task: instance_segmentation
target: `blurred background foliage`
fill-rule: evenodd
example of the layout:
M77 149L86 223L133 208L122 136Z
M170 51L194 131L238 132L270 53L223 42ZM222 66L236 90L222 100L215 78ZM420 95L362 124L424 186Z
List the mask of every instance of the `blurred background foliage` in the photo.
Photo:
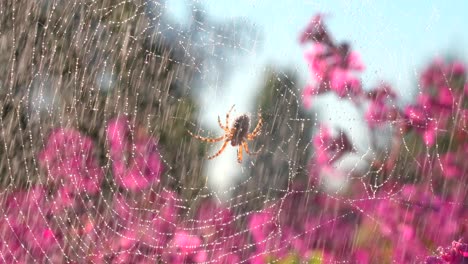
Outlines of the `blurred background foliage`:
M39 173L34 156L44 145L44 137L55 127L73 127L92 137L97 144L101 165L109 164L105 152L105 124L112 117L120 115L130 115L133 125L146 127L149 133L158 139L169 174L176 175L174 180L191 181L200 169L201 163L185 161L201 158L198 142L189 140L185 130L186 122L194 122L193 117L197 110L195 100L190 95L189 87L196 73L187 56L174 59L173 42L165 41L164 37L153 29L152 23L157 23L158 16L152 19L145 15L145 1L124 2L110 0L91 3L60 1L7 1L5 9L16 11L2 15L0 19L0 63L7 66L0 68L1 135L0 140L0 173L3 177L2 185L24 186L35 182ZM181 180L177 174L186 176ZM143 14L134 19L134 14Z
M0 68L0 123L2 132L0 136L0 172L2 189L7 186L26 187L38 181L38 177L47 173L38 168L35 154L44 147L44 139L55 127L68 127L75 128L94 139L100 163L108 174L110 162L106 152L105 129L107 120L120 115L129 115L133 128L144 127L157 140L166 166L166 184L180 191L185 198L196 196L207 182L201 168L207 154L207 144L191 139L186 130L197 123L199 93L203 92L202 84L204 79L199 68L208 65L226 71L223 60L210 61L211 47L201 46L206 29L212 29L209 36L216 36L224 44L216 46L216 53L228 56L250 35L258 33L243 21L221 21L210 18L199 5L192 6L192 22L175 35L163 28L169 18L160 11L164 2L107 0L96 2L42 1L6 1L3 10L15 10L0 16L0 63L5 66ZM310 134L301 124L304 114L299 107L298 89L295 76L283 72L284 79L277 79L278 72L272 69L265 72L265 87L261 88L256 104L266 113L264 117L269 140L266 136L253 147L265 146L274 151L259 155L259 162L263 165L251 170L252 174L260 172L276 174L289 171L291 165L299 170L304 168L306 156L305 149L293 149L299 141L295 138ZM293 160L291 154L297 156L297 164L287 164L286 160ZM288 153L279 153L285 144L290 145ZM287 133L290 137L287 143L280 141ZM104 189L115 186L108 179ZM277 177L260 179L267 181ZM283 186L287 179L281 179ZM278 163L278 155L283 156Z

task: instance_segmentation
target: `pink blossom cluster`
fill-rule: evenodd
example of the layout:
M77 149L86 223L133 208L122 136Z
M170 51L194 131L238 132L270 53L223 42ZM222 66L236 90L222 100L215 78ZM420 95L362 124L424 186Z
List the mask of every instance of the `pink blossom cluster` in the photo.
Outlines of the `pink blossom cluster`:
M94 144L91 138L83 135L78 131L70 129L61 128L55 130L50 134L44 149L39 153L38 158L39 164L48 171L49 179L68 192L84 192L90 194L96 194L100 189L101 182L103 178L104 174L93 154L94 148Z
M312 96L332 91L340 97L354 97L362 94L362 88L361 81L356 74L364 70L364 66L358 54L350 49L350 45L346 43L338 44L334 43L325 26L323 20L323 15L319 14L313 18L311 22L301 37L301 43L305 44L312 41L312 46L305 55L305 57L308 63L313 83L306 86L303 92L304 103L306 107L310 107L312 102Z
M166 243L161 234L170 233L169 226L174 223L175 205L167 202L175 197L171 192L162 192L154 197L155 213L145 216L122 206L130 204L122 197L137 192L147 192L153 184L157 184L164 167L155 140L140 129L135 130L138 134L130 136L129 121L125 118L116 118L109 122L107 131L112 168L115 183L123 192L115 192L111 200L114 205L108 204L113 212L125 212L120 214L123 218L113 218L111 212L104 212L98 205L103 193L103 184L105 167L100 165L95 152L95 145L92 138L72 128L59 128L52 131L44 142L44 148L37 154L39 166L46 172L47 178L25 189L20 189L1 193L2 217L0 221L0 232L2 236L0 244L0 262L7 263L19 262L28 263L33 261L58 263L64 260L76 250L69 241L80 239L90 244L89 256L95 260L102 256L103 263L110 259L123 259L122 255L114 256L117 250L134 249L136 241L149 245ZM150 221L151 225L137 225L143 219ZM101 243L105 237L110 239Z
M207 198L201 203L193 218L187 218L184 211L187 204L175 191L160 184L163 164L155 139L147 134L141 127L131 127L131 122L126 117L117 117L107 123L107 142L111 171L116 188L109 182L107 188L103 182L105 167L100 165L95 153L95 146L92 139L78 131L70 128L53 130L45 141L44 147L38 154L39 162L46 172L47 179L25 189L14 190L0 194L2 217L0 221L0 262L5 263L49 262L54 263L66 262L79 263L83 262L102 263L153 263L157 262L172 263L236 263L255 254L255 245L248 242L250 233L242 231L239 221L231 210Z
M426 145L433 146L436 142L436 138L440 133L440 131L444 131L448 128L452 128L455 133L460 129L461 122L464 122L468 114L468 110L464 99L468 93L467 89L468 82L464 83L466 80L466 68L460 61L454 61L449 63L437 58L422 72L419 83L421 91L417 98L416 104L405 107L404 113L409 125L415 129L423 138Z
M352 238L354 231L354 224L358 222L357 214L353 213L349 205L342 205L338 199L331 198L324 195L316 195L307 191L304 183L296 182L289 193L276 203L267 204L261 212L254 213L249 217L248 226L255 248L251 263L267 263L273 261L282 260L286 263L306 261L321 263L329 263L338 260L344 256L337 252L346 252L346 259L352 247L352 240L336 238Z
M407 263L422 262L425 256L429 255L435 246L448 244L455 239L468 239L462 219L466 219L467 215L464 205L452 197L446 198L431 192L430 185L412 184L404 184L396 195L386 196L379 196L373 199L358 201L354 203L364 210L365 214L356 233L361 237L358 244L361 255L365 257L367 263L371 260L384 259L388 262Z
M336 44L325 25L323 14L315 16L300 37L300 43L308 47L305 58L309 66L311 83L303 89L303 104L308 109L314 97L322 93L333 92L342 100L350 100L358 110L363 110L363 117L372 135L379 132L381 127L388 126L393 128L391 151L382 159L373 160L368 175L349 174L359 182L350 184L349 196L353 197L348 205L358 212L358 225L353 230L354 244L348 253L357 263L373 263L377 261L404 263L422 262L439 245L445 245L459 239L468 240L467 227L467 204L468 194L465 187L468 182L468 166L462 161L468 154L468 113L468 84L466 66L458 60L448 62L437 58L421 72L419 83L420 92L413 104L401 107L396 94L389 84L381 83L369 91L365 91L358 75L365 68L358 55L348 44ZM321 171L333 172L332 164L345 155L354 151L353 143L340 128L335 134L326 124L321 124L312 141L315 152L309 169L311 184L316 184ZM402 147L411 135L416 135L428 153L412 153L416 163L407 162L409 176L395 174L395 166L403 166L398 162ZM461 242L454 242L452 249L443 251L440 256L431 258L432 263L464 263L465 248ZM384 184L378 189L367 186L365 181L372 177L385 179ZM343 255L332 248L329 254L339 259ZM346 238L335 237L334 243Z
M333 92L343 99L350 99L358 109L364 109L364 118L372 134L376 132L376 128L383 125L391 125L397 133L393 136L398 140L413 132L420 136L424 144L429 148L435 146L439 137L439 141L452 139L452 149L438 154L438 163L442 167L443 175L449 178L455 177L464 173L459 157L467 153L467 146L468 105L466 99L468 95L468 84L465 65L459 61L445 62L440 59L434 60L427 68L422 71L419 83L420 90L415 103L404 107L398 107L398 97L389 84L383 82L367 92L363 91L361 83L356 74L363 70L364 66L357 53L347 44L335 44L324 23L324 16L320 14L315 16L301 36L300 41L303 45L311 44L305 56L310 69L311 83L304 88L303 101L305 106L309 108L314 97L325 92ZM353 150L352 144L345 133L341 131L335 136L330 135L330 129L326 124L321 124L319 131L313 140L318 164L322 166L326 164L332 163L345 154ZM345 81L336 81L336 72L347 72ZM431 164L431 169L436 163L427 159L423 161ZM389 168L395 164L386 164Z
M0 232L1 236L0 245L0 261L3 263L13 263L18 262L25 263L37 260L52 262L58 260L62 249L60 245L63 241L63 233L57 232L56 227L51 224L48 220L55 210L54 198L49 198L45 188L39 186L35 186L27 190L21 190L7 194L3 194L1 198L2 217L0 219Z
M317 163L321 166L325 167L334 162L347 153L353 150L352 144L346 135L343 131L339 131L337 135L333 135L329 127L323 124L322 123L317 134L312 141L316 153L316 157Z
M2 203L2 217L0 221L0 258L2 263L57 262L128 263L153 263L161 261L165 263L236 263L254 253L255 246L248 243L249 232L241 232L233 211L207 199L202 202L193 218L188 219L182 211L187 204L176 192L161 185L159 181L163 171L163 164L154 139L139 127L131 129L128 118L119 117L110 121L107 126L109 153L113 177L118 188L112 189L106 194L101 181L103 176L91 178L88 169L103 171L93 153L94 147L92 139L73 129L58 129L53 131L45 142L45 147L39 154L41 166L45 167L50 181L39 183L24 190L18 190L0 195ZM89 188L80 187L82 183L91 179L95 179Z
M147 135L142 129L136 129L133 135L128 118L120 117L113 120L108 124L107 135L109 142L109 151L112 162L114 176L117 184L126 190L137 191L148 188L153 184L159 182L160 175L162 172L162 164L155 140Z
M468 263L468 244L463 243L458 241L452 241L451 247L445 248L440 247L438 250L439 254L436 256L427 257L426 262L428 264L434 264L457 263Z

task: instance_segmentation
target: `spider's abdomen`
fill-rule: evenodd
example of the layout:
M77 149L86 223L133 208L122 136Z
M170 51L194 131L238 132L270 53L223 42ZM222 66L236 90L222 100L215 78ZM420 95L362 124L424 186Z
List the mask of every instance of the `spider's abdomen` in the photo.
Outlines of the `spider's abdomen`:
M250 123L250 120L248 116L244 114L240 116L235 119L231 129L232 134L231 145L234 146L241 145L244 140L247 137Z

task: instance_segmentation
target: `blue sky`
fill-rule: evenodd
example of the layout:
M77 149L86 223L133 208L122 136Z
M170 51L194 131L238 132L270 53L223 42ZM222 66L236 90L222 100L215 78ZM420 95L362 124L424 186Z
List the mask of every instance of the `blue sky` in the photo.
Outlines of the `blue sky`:
M257 107L251 104L258 89L267 65L273 65L292 68L297 70L301 79L300 85L304 85L308 78L307 65L303 58L304 48L299 46L297 40L300 32L318 11L329 15L326 21L328 28L335 40L350 42L354 50L360 53L367 68L363 76L364 87L370 88L380 80L385 80L391 84L407 102L417 91L417 77L421 67L436 56L459 55L466 63L468 59L468 1L349 1L339 0L325 1L299 0L291 1L257 0L213 1L199 1L210 15L220 20L226 20L243 17L259 28L262 32L256 50L241 50L244 59L226 62L231 68L229 77L225 83L207 84L204 90L205 101L202 105L201 125L215 125L218 113L222 115L235 103L239 112L248 111L255 112ZM318 103L324 118L333 118L337 122L344 122L349 127L355 127L354 119L349 116L346 106L339 108L331 100L324 103ZM177 20L182 22L191 15L185 7L189 0L167 0L169 12L173 14ZM210 166L227 168L228 161L219 161L219 165ZM235 153L232 149L228 159L234 160ZM325 113L333 113L331 117Z
M404 90L410 88L405 86L413 85L415 71L419 70L421 65L435 55L449 52L458 53L467 52L468 42L468 1L314 1L301 0L293 1L268 1L238 0L236 1L203 1L208 12L220 18L245 17L257 25L262 29L264 39L260 49L251 54L260 63L271 63L298 68L305 74L301 77L306 77L306 66L302 56L303 50L297 45L297 36L314 14L318 12L323 12L330 15L327 21L331 33L338 41L345 40L350 41L355 49L361 54L367 68L364 78L367 83L383 78L397 85L399 90Z

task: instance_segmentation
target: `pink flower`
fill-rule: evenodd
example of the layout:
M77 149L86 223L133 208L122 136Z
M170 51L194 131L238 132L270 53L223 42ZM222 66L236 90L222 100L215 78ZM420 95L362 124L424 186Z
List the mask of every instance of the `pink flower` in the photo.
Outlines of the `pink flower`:
M363 71L365 68L365 66L360 57L359 53L353 51L349 53L349 54L346 58L347 66L348 64L349 69L357 71Z
M277 252L280 246L281 241L281 237L279 232L280 228L277 224L274 216L274 212L271 207L261 212L256 212L250 216L248 222L248 226L252 239L255 244L255 250L252 254L251 259L250 258L251 263L265 263L265 258L269 255L269 251L275 252L275 255L282 255L286 252L284 248L281 252Z
M60 188L59 188L52 199L51 200L51 209L54 213L58 213L68 208L70 208L74 207L77 198L77 194L73 188L69 186L64 186Z
M357 249L354 255L354 259L358 262L356 263L370 263L370 257L371 253L366 250L362 249Z
M179 199L176 193L166 190L161 190L160 192L150 191L143 197L133 199L125 197L123 194L119 194L114 197L113 208L117 218L123 220L132 218L137 212L140 219L151 220L156 217L166 223L158 228L169 234L172 230L171 223L177 222L178 207L177 200ZM142 211L137 209L141 207L141 203L150 203L153 210L141 212Z
M420 106L416 105L417 106L410 106L406 107L405 112L405 117L407 121L409 126L414 128L418 133L422 134L424 143L428 146L432 146L435 142L437 134L437 125L435 121L431 118L427 110Z
M440 258L438 257L433 256L429 256L428 258L427 256L425 263L428 264L445 264L446 262Z
M199 227L201 229L213 227L216 230L221 229L225 229L229 228L229 226L234 220L233 214L230 209L217 204L212 200L207 199L203 202L197 212L197 220L200 222Z
M434 102L430 95L426 93L419 94L416 100L417 101L417 105L421 106L426 109L432 109L434 106Z
M138 128L132 141L131 139L128 119L122 117L111 120L108 125L107 134L109 141L110 152L113 164L114 177L118 185L130 191L139 191L147 188L155 182L158 182L163 170L163 165L157 147L155 140Z
M303 96L304 104L307 109L311 106L311 95L315 95L332 90L341 98L348 96L355 98L362 95L362 88L361 81L353 73L362 71L365 67L358 53L351 50L349 44L345 43L337 45L330 39L323 25L322 16L317 14L301 37L301 43L311 39L314 41L311 49L305 54L305 58L308 64L312 78L315 83L306 87Z
M0 243L0 253L3 254L3 243L9 244L9 249L5 257L7 259L14 256L20 260L29 260L27 262L34 260L41 262L46 262L47 258L51 256L58 251L62 242L62 233L53 229L51 223L47 220L51 215L47 202L47 193L45 189L40 186L35 186L27 190L16 191L4 197L0 197L3 206L2 209L3 214L0 220L0 232L2 240Z
M345 133L341 131L339 133L337 136L333 136L330 131L328 127L321 125L319 129L319 133L313 137L313 144L315 151L318 164L323 165L327 165L334 162L346 153L352 151L353 149L352 145Z
M442 107L451 109L454 103L454 96L450 88L446 86L444 86L439 88L438 95L436 98L438 104Z
M169 243L167 250L163 255L163 258L165 262L177 264L188 263L199 263L208 261L208 256L207 252L203 249L202 244L202 240L198 236L189 234L185 231L177 231L172 239Z
M312 97L314 93L313 86L309 85L307 85L303 91L302 96L302 101L305 108L308 109L312 106Z
M256 252L265 252L267 247L268 239L267 239L270 235L274 236L274 232L277 230L277 226L275 220L271 211L265 211L261 212L258 212L251 215L248 224L249 230L256 245Z
M423 89L429 89L432 87L438 87L442 85L445 85L446 76L444 76L445 70L445 63L440 59L435 59L429 67L422 72L420 78L420 85L421 85Z
M365 118L367 122L371 128L391 120L394 120L396 117L396 109L390 109L386 104L376 101L370 103L369 107L365 114Z
M411 225L405 224L400 224L398 227L398 231L400 234L400 238L404 241L410 241L413 239L414 239L415 234L415 230Z
M138 249L144 251L150 251L157 254L162 254L165 246L168 242L175 229L175 225L178 221L178 206L177 202L179 199L176 193L166 190L162 190L159 192L149 191L143 196L132 198L132 196L126 198L124 194L119 194L114 197L113 210L115 216L113 220L118 223L117 228L113 233L121 233L121 236L116 236L112 243L113 250L117 250ZM147 209L145 205L151 205Z
M323 14L316 14L318 15L314 16L306 28L302 33L299 40L301 44L303 44L308 41L316 42L321 43L331 44L331 40L328 34L327 35L327 31L323 22Z
M371 101L365 114L365 118L369 126L372 128L388 121L392 121L396 119L399 111L396 106L392 105L392 100L396 98L396 95L390 86L385 83L383 83L367 94L367 98Z
M312 100L313 96L321 94L327 91L326 90L324 87L325 86L319 86L308 84L304 89L303 91L302 98L304 106L307 109L311 107L312 105Z
M361 81L356 78L352 75L350 71L339 68L335 68L331 73L330 82L331 89L336 92L339 97L351 96L355 96L360 95L362 91L361 88Z
M428 264L437 264L441 263L460 264L468 262L468 244L463 243L460 241L453 241L451 247L447 248L438 248L439 254L438 256L427 257L426 262Z
M463 173L463 171L458 164L456 155L453 153L447 153L440 156L440 165L442 170L443 176L450 179L453 178L457 177L461 177Z
M48 171L49 177L51 177L55 183L69 186L78 192L85 192L89 194L96 194L100 189L100 185L104 175L96 159L93 154L94 149L94 145L91 138L84 136L76 130L59 128L55 130L50 134L45 147L38 155L39 164Z
M460 61L454 61L451 66L451 73L456 76L464 76L466 73L466 68L464 64Z
M424 130L422 134L423 138L423 142L424 142L426 146L432 146L435 144L437 136L437 128L434 123L430 123L432 124L425 130Z
M49 213L46 206L47 196L47 191L43 186L36 185L26 190L21 190L15 191L11 193L6 197L5 202L3 208L5 212L11 215L17 215L23 212L28 212L32 208L37 211L38 210L44 210L45 214Z
M110 144L110 148L111 154L118 154L122 152L126 151L126 146L125 146L129 132L130 132L129 123L128 119L124 117L119 117L112 120L108 123L107 132L107 136Z
M396 94L393 90L391 86L386 83L382 83L374 89L368 93L368 99L369 99L374 102L381 102L381 103L395 99L396 99L397 95Z
M231 252L227 252L217 251L217 253L216 251L209 262L222 264L229 263L240 263L242 260L239 255L236 254Z
M229 209L220 204L215 203L212 199L205 199L198 209L196 219L197 223L196 227L205 244L205 248L210 254L210 261L217 263L236 263L241 260L237 253L244 251L243 245L246 245L247 241L243 233L238 228L238 222L235 218L233 212Z
M312 78L316 81L322 81L325 77L330 67L330 63L331 63L329 58L330 56L325 45L319 44L314 44L309 51L305 53L305 58L308 64Z

